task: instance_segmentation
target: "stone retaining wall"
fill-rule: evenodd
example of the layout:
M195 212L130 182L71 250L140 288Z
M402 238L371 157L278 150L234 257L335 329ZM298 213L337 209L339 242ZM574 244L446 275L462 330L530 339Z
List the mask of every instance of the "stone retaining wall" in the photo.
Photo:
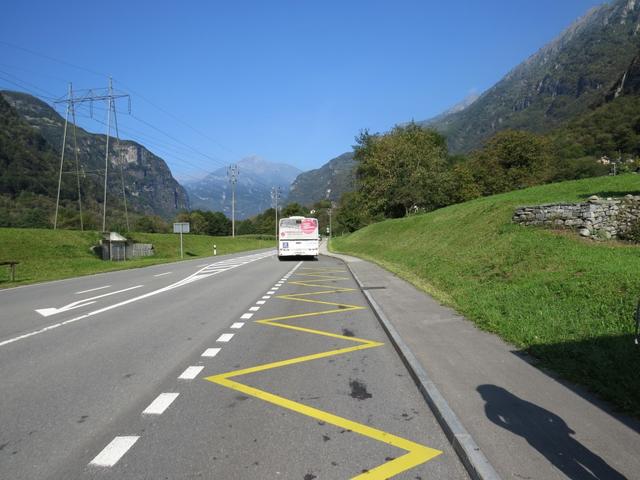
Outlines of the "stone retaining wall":
M558 228L566 228L577 230L581 236L602 239L616 238L623 234L634 224L640 221L640 196L628 195L621 199L615 198L600 199L596 196L592 196L585 202L570 204L559 203L517 208L512 218L514 222L524 225L550 226Z

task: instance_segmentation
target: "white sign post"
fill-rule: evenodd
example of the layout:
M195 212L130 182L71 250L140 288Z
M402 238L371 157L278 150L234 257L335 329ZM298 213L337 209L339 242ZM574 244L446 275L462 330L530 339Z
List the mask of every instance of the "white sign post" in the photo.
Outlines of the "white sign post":
M181 259L183 259L183 233L189 233L190 231L190 226L189 222L179 222L173 224L173 232L176 233L180 233L180 247Z

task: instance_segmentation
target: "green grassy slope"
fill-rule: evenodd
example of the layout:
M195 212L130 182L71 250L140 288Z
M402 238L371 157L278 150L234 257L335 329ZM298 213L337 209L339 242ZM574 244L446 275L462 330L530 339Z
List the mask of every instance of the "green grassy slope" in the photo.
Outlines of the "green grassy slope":
M154 244L155 256L123 262L106 262L99 259L90 251L91 246L99 244L100 234L96 232L85 232L65 230L23 229L0 228L0 262L9 260L21 262L17 267L16 282L9 283L8 267L0 267L0 288L108 271L139 267L180 260L180 250L179 235L163 234L133 233L131 237L138 242ZM221 255L241 251L275 246L275 241L261 240L250 237L213 237L201 235L183 235L185 259L213 255L213 245L217 244L217 254Z
M397 273L457 310L482 328L497 333L511 343L530 352L546 366L573 380L586 385L627 412L640 417L640 350L632 341L634 307L640 295L640 247L616 242L596 243L567 232L557 232L511 224L511 216L516 206L565 201L580 201L595 193L605 197L640 191L640 175L623 175L616 177L602 177L542 186L479 199L421 215L378 223L331 242L334 250L370 259Z

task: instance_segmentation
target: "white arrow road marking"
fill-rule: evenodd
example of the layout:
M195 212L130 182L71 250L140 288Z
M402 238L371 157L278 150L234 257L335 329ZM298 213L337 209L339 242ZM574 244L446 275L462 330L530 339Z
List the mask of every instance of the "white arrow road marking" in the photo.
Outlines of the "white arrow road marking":
M132 287L92 297L74 302L62 307L58 308L48 308L36 309L35 311L45 317L68 311L73 309L78 308L89 305L95 303L95 300L120 293L136 289L141 287L144 285L138 285Z
M97 310L55 324L49 325L40 329L11 338L0 342L0 347L61 327L107 311L145 299L155 295L169 291L197 280L211 276L221 272L208 273L207 268L216 268L216 264L212 264L179 281L154 291L149 292ZM264 253L251 255L243 257L249 259L247 263L251 262L275 255L275 251L272 251ZM79 302L85 302L88 300L93 300L100 297L94 297ZM233 267L222 270L225 271ZM118 293L113 291L111 294Z

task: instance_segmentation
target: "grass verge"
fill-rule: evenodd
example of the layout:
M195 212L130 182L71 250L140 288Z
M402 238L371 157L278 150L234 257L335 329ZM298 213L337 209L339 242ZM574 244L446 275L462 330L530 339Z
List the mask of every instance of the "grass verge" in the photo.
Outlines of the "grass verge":
M0 267L0 288L110 271L141 267L180 260L180 244L179 235L167 234L131 233L130 237L141 243L153 243L155 252L155 256L120 262L102 261L91 252L91 247L99 244L101 236L98 232L85 232L66 230L57 230L0 228L0 261L12 260L20 262L16 270L16 282L9 282L9 267ZM216 245L218 255L269 247L274 245L275 241L254 236L244 237L213 237L201 235L183 235L184 260L213 255L213 245Z
M580 238L574 234L511 224L511 217L515 207L542 203L583 201L593 194L605 197L636 193L640 190L640 175L623 175L552 184L479 199L421 215L374 224L350 235L332 239L332 250L371 260L390 270L431 294L441 302L451 306L484 329L493 332L539 359L541 366L550 368L566 378L584 385L615 404L621 410L640 418L640 348L633 344L633 312L640 293L640 247L619 242L598 243Z

